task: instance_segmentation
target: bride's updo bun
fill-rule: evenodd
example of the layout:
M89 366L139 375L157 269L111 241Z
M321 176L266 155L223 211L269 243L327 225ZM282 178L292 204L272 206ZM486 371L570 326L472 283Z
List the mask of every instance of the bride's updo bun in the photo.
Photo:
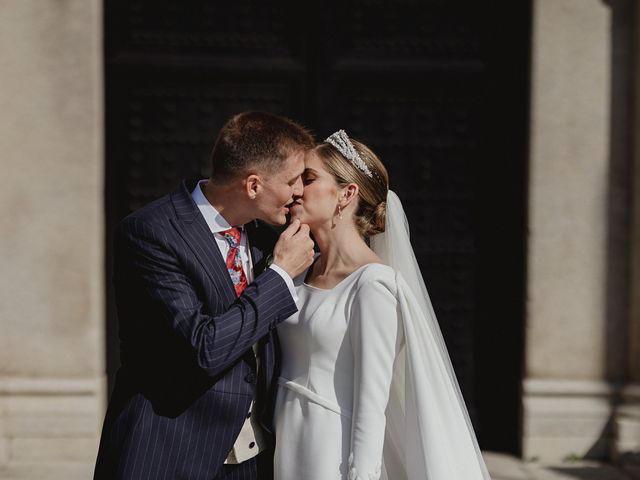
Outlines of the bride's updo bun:
M386 199L376 206L371 218L366 224L359 225L359 228L363 236L368 237L385 231L386 219Z
M326 168L334 177L341 187L354 183L359 186L358 205L354 220L361 235L366 238L385 231L386 215L386 199L389 186L388 172L376 154L361 142L350 138L352 145L372 174L371 177L358 168L335 147L328 143L323 143L317 146L315 150L319 158L323 161Z

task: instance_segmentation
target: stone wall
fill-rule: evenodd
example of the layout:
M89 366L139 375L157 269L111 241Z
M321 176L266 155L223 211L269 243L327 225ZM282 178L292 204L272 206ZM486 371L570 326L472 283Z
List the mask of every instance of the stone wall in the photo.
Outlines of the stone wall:
M7 0L0 2L0 181L0 216L3 230L0 242L0 478L17 478L60 479L90 478L105 404L104 381L103 190L102 47L102 3L97 0Z
M534 0L533 24L530 176L525 376L523 386L523 457L552 461L573 457L607 458L612 438L611 420L620 382L625 376L627 353L627 257L628 99L629 76L628 13L632 2L591 0Z

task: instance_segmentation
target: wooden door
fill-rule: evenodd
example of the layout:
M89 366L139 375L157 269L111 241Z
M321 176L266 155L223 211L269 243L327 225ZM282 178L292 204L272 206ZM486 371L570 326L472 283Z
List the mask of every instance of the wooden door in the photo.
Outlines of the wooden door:
M492 3L451 0L356 0L340 2L187 1L105 1L106 138L107 178L106 193L108 246L115 223L129 212L173 189L184 178L208 176L208 158L218 129L232 114L249 109L264 110L292 117L313 129L319 140L341 127L373 148L389 168L392 187L402 199L410 221L413 243L482 447L519 453L519 409L522 354L526 172L530 2L497 1ZM117 338L112 298L109 290L108 323L108 369L111 377L117 366Z

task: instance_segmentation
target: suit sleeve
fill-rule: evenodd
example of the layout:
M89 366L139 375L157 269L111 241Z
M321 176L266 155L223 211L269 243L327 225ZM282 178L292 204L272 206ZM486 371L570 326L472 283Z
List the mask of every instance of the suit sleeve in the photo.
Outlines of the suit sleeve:
M255 279L226 311L216 315L206 314L212 309L203 304L195 286L185 273L176 254L172 250L162 229L134 218L120 224L116 231L114 276L117 301L120 293L117 287L125 285L135 285L137 294L145 296L145 304L151 305L149 315L157 315L193 349L200 367L211 376L218 375L234 363L282 320L296 312L297 308L282 277L272 269L267 269Z
M380 281L368 281L359 288L354 299L349 324L349 332L354 359L354 387L349 465L349 478L358 478L376 479L380 478L382 457L386 422L385 411L387 406L398 339L402 337L398 332L397 300L390 286Z

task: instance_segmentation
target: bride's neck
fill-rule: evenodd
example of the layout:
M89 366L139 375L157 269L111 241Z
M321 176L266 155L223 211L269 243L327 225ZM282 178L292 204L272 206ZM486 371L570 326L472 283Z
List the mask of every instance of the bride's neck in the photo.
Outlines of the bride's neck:
M369 250L366 243L357 230L356 226L345 219L341 223L337 223L333 228L329 226L312 230L313 235L320 251L321 256L319 262L317 273L323 275L330 271L343 269L350 270L355 267L358 267Z

